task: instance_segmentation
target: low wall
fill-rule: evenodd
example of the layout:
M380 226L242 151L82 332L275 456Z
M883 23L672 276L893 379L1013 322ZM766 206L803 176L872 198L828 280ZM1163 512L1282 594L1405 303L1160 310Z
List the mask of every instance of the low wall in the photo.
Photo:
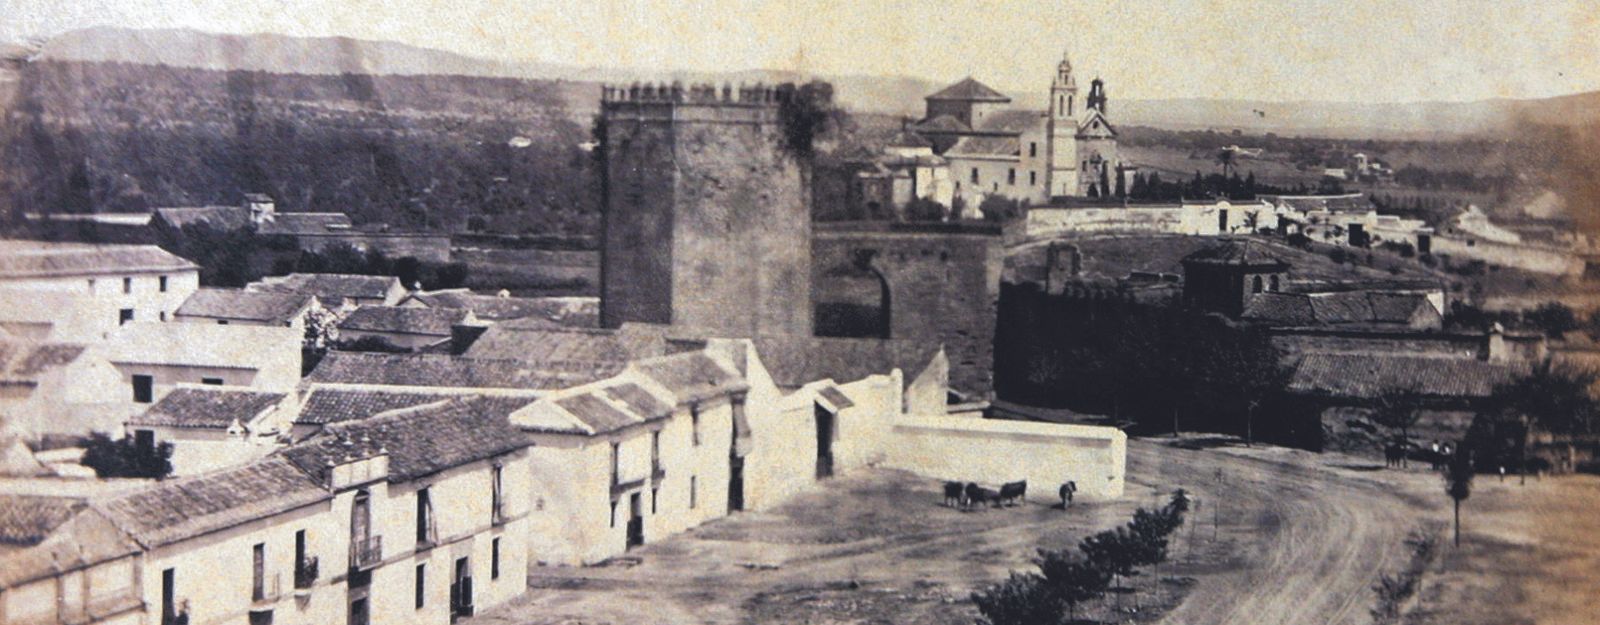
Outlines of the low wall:
M1116 428L1018 421L978 420L956 417L909 417L895 421L886 440L884 466L905 470L934 479L973 482L992 487L1011 481L1028 480L1031 495L1041 500L1055 499L1059 485L1068 480L1077 482L1080 496L1096 499L1110 499L1122 496L1125 481L1126 435Z
M439 263L449 262L451 258L450 237L441 234L369 233L350 232L328 235L297 235L297 242L302 249L319 253L331 245L345 244L363 252L377 251L391 258L413 257L423 261Z
M1469 246L1467 241L1445 237L1435 237L1432 242L1431 253L1437 256L1448 256L1454 263L1466 260L1480 260L1488 264L1515 268L1530 272L1562 276L1578 276L1584 274L1585 262L1575 255L1564 251L1523 245L1515 245L1477 239Z

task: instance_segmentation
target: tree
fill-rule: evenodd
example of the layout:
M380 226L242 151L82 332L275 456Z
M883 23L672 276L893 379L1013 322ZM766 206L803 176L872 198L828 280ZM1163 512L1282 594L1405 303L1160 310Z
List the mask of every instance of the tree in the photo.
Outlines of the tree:
M1423 403L1423 395L1414 388L1393 388L1383 390L1372 401L1372 417L1375 422L1391 431L1391 434L1398 434L1398 438L1402 445L1410 444L1409 429L1416 424L1421 414L1420 410ZM1401 453L1402 466L1405 466L1405 454Z
M1114 588L1119 582L1121 578L1133 575L1136 571L1136 562L1141 554L1137 553L1136 538L1128 528L1124 526L1087 537L1080 542L1079 549L1090 563L1104 571L1111 576Z
M1069 551L1039 549L1035 563L1040 567L1046 587L1059 604L1066 606L1070 622L1075 620L1075 610L1078 605L1102 594L1109 584L1110 574L1090 561L1072 555Z
M904 213L908 221L944 221L951 212L942 204L929 198L917 198L907 203L904 208Z
M1595 370L1576 366L1559 364L1547 359L1535 365L1526 376L1496 387L1492 392L1488 409L1502 418L1516 419L1520 426L1518 448L1520 483L1525 484L1528 449L1532 433L1541 429L1550 433L1570 435L1591 432L1600 406L1591 391L1600 379Z
M1445 467L1444 478L1446 485L1446 493L1454 502L1454 542L1456 547L1460 547L1460 513L1461 503L1470 496L1474 472L1471 454L1462 449L1451 456Z
M146 478L161 479L170 475L173 469L170 461L173 451L172 442L162 442L153 446L138 445L133 438L127 437L113 441L105 433L95 432L90 435L81 463L93 469L99 478Z
M972 593L971 598L983 617L980 622L989 625L1047 625L1059 621L1061 611L1054 594L1047 589L1042 576L1036 574L1012 572L1007 580L990 586L980 591Z
M1234 169L1236 152L1228 148L1221 148L1216 155L1216 160L1222 169L1222 174L1225 178Z

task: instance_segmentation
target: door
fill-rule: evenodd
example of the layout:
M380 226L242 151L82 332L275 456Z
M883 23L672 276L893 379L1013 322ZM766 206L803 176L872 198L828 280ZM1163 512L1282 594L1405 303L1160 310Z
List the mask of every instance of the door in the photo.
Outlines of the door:
M1431 254L1431 235L1419 234L1417 237L1417 241L1416 252L1419 254Z
M627 525L627 539L626 546L630 548L644 544L642 501L641 493L636 492L630 495L629 504L630 516Z
M833 473L833 461L832 444L834 437L834 414L823 408L820 404L814 406L817 437L817 447L816 478L832 477Z
M728 492L728 508L729 512L744 510L744 458L736 456L730 456L730 472Z
M150 375L140 375L136 374L131 376L131 381L133 396L133 400L138 403L151 403L153 400L153 377Z
M451 608L452 622L458 617L473 615L473 603L469 559L466 557L458 558L455 562L451 586Z
M369 619L368 599L366 597L351 600L349 610L348 625L369 625Z
M171 623L176 616L175 593L175 569L168 568L162 571L161 615L163 625Z

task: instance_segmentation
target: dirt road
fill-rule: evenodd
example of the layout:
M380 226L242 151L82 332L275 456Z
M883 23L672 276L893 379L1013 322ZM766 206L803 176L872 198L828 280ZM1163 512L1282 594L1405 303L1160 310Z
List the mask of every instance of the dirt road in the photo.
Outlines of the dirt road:
M831 481L826 492L809 493L772 512L740 514L632 552L636 558L597 568L534 568L527 597L474 619L472 623L562 624L653 623L970 623L977 614L967 597L973 589L1004 578L1008 570L1027 568L1036 548L1070 548L1088 534L1126 522L1134 508L1162 501L1178 486L1199 494L1202 503L1158 576L1168 582L1193 578L1187 597L1162 622L1187 625L1214 623L1340 624L1369 622L1373 580L1403 550L1404 538L1418 522L1407 500L1362 472L1326 466L1326 457L1286 452L1199 451L1173 448L1158 440L1129 442L1129 494L1118 502L1080 504L1065 512L1038 501L1016 508L965 513L941 507L937 483L898 472L867 471ZM1141 594L1148 607L1155 576L1143 576Z

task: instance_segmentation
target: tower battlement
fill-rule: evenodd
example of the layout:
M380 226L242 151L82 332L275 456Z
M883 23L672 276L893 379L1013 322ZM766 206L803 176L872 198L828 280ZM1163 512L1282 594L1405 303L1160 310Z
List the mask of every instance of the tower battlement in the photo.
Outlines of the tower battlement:
M710 83L700 83L688 85L675 81L671 83L645 83L635 82L630 85L606 85L602 87L602 105L629 103L650 104L688 104L711 105L767 106L777 106L790 96L787 90L759 83L752 85L741 84L736 87L726 82L720 87Z

